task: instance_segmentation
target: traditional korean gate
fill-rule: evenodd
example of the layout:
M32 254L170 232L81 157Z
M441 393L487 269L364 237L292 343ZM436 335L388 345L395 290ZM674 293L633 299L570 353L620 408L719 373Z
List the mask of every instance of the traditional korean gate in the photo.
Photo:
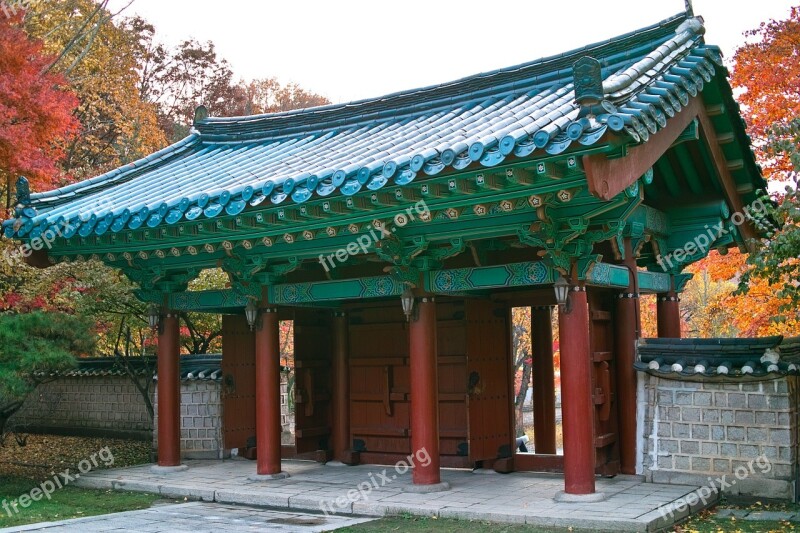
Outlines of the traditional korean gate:
M467 325L467 370L468 390L467 395L469 450L469 457L472 462L485 460L506 459L513 456L513 427L511 395L509 308L489 300L469 299L465 306Z
M296 453L300 454L329 449L328 441L332 430L330 421L332 344L330 310L296 309L294 313L294 337L295 383L294 389Z
M222 322L223 346L223 355L221 363L222 377L223 435L225 449L254 447L255 443L255 337L244 316L234 315L224 315Z
M619 453L614 360L613 353L614 346L613 337L613 292L605 290L591 289L588 292L590 319L590 353L593 364L592 382L595 411L595 423L596 473L607 476L618 475L620 467ZM637 409L633 404L630 409Z

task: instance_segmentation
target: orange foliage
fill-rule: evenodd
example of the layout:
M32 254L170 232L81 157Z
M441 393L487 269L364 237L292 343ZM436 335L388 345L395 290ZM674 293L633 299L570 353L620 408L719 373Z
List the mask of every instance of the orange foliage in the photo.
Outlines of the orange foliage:
M800 330L800 314L796 309L788 313L780 313L780 307L788 302L776 296L780 287L775 286L762 279L751 280L749 293L745 295L732 293L737 284L739 275L747 268L745 255L734 249L724 256L715 251L711 252L708 257L690 266L687 270L695 274L695 279L690 281L683 296L682 307L689 307L688 329L694 337L711 337L720 336L719 323L723 324L730 334L742 337L749 337L774 335L795 336ZM700 292L704 293L705 298L698 297ZM691 308L694 303L694 313Z
M754 139L756 152L768 178L775 176L781 178L793 168L787 155L772 153L765 143L769 128L777 123L784 123L800 115L800 32L800 6L792 7L788 20L763 22L757 29L747 32L747 36L756 40L739 48L734 56L735 66L731 78L732 86L744 90L738 97L739 102L744 105L748 124L748 132Z

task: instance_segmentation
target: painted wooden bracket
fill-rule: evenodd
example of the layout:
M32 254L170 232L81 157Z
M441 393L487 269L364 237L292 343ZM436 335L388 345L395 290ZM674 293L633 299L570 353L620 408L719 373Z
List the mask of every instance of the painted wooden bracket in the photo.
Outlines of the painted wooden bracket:
M583 164L590 192L596 197L605 200L610 200L645 174L675 142L698 115L703 108L699 96L691 99L683 109L667 122L667 126L651 137L646 143L631 147L625 157L609 159L603 154L592 154L583 156Z

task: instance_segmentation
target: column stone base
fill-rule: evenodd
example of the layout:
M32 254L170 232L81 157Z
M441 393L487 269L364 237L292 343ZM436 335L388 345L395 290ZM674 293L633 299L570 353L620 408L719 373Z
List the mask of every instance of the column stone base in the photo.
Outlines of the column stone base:
M248 476L248 480L253 481L268 481L285 479L290 477L289 473L283 472L275 474L253 474Z
M152 465L150 468L151 473L158 474L167 474L185 471L188 470L188 466L184 464L174 466L170 466Z
M606 497L605 493L597 492L586 494L571 494L564 491L558 491L554 497L554 501L562 503L592 503L604 501Z
M403 487L403 492L412 493L429 493L446 491L450 489L450 484L447 482L439 482L439 483L419 485L415 484Z

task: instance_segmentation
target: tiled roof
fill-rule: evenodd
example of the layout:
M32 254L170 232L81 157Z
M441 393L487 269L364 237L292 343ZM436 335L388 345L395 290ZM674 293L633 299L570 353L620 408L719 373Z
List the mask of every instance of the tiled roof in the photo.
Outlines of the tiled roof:
M664 338L656 339L641 339L637 344L638 360L634 365L636 370L667 379L694 381L758 381L778 378L783 376L800 374L800 337L784 338L780 336L759 338L679 339Z
M187 381L202 380L221 380L221 354L211 354L209 355L184 355L180 357L180 372L181 380ZM50 375L54 377L91 377L114 376L123 376L127 374L115 357L95 358L79 359L75 368L62 372ZM145 357L143 358L134 358L130 360L133 371L141 376L156 369L156 357Z
M647 28L552 57L443 84L357 102L268 115L212 119L199 112L190 136L174 145L104 175L52 191L27 196L23 185L16 219L4 222L4 236L31 239L68 220L73 224L64 237L88 236L228 214L234 215L263 203L301 202L338 193L350 196L361 190L377 190L388 184L402 186L421 177L466 169L470 165L492 167L508 159L534 158L562 153L569 148L595 145L613 131L630 143L645 142L712 80L722 60L718 48L704 44L702 19L681 14ZM575 99L573 65L587 55L600 61L603 104L585 117Z

